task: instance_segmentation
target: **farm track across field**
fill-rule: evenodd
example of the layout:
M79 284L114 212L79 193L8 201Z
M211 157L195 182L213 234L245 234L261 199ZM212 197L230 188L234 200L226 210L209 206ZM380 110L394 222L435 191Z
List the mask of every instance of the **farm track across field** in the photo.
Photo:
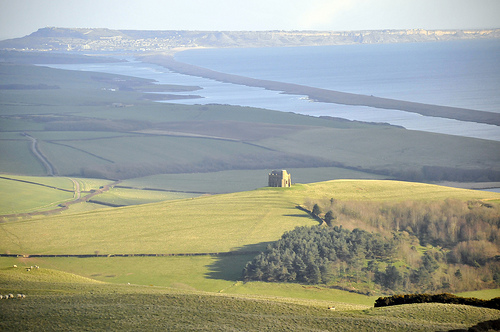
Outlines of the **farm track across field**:
M31 148L32 153L33 153L38 160L42 163L45 168L47 172L47 175L52 176L56 175L58 173L57 172L54 167L50 162L43 154L40 150L38 146L38 140L35 138L26 133L23 133L24 136L28 138L32 141Z
M36 212L22 213L6 215L0 215L0 218L8 218L23 217L33 216L40 215L47 215L57 213L68 209L69 205L89 201L93 197L102 193L109 190L113 186L122 182L121 180L116 181L110 184L103 186L102 188L90 193L82 198L80 188L78 181L71 179L75 185L75 191L68 190L45 185L22 180L18 180L2 177L0 177L5 179L22 182L43 186L51 188L68 192L75 192L75 200L71 201L60 204L60 208L49 210ZM0 219L0 223L2 220Z

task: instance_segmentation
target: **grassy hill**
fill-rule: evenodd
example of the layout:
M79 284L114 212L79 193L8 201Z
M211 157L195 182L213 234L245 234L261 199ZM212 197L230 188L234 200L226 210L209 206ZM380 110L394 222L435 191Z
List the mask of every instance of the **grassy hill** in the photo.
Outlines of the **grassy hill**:
M108 282L148 284L201 290L250 293L259 292L259 283L240 284L241 272L246 263L254 257L257 251L263 250L269 242L278 240L283 233L299 226L315 225L319 223L305 212L295 207L309 200L328 198L350 201L390 202L401 200L441 201L449 197L466 201L479 199L498 200L500 196L496 193L466 190L425 184L391 181L376 181L337 180L319 183L295 185L291 188L264 188L252 191L102 210L3 223L0 230L1 237L0 252L13 254L104 255L135 254L212 254L199 256L85 258L82 265L82 258L56 258L44 257L24 259L8 258L13 263L47 266ZM300 297L314 298L319 295L296 284L293 292ZM270 287L261 292L275 292L284 295L291 290ZM333 289L325 288L319 293L329 297ZM215 254L230 251L234 254L227 256Z
M35 330L74 331L88 329L96 331L107 330L148 330L152 329L179 330L285 330L388 331L416 331L445 330L468 327L487 320L498 319L500 315L497 310L454 305L430 304L419 304L380 308L365 307L363 311L355 307L333 310L326 309L336 301L304 300L268 296L228 295L135 285L114 285L96 282L66 273L40 268L29 274L20 268L0 267L0 291L27 294L24 300L13 299L0 301L0 329L5 330L17 330L30 331Z
M499 200L499 194L407 182L338 180L326 182L296 185L291 188L264 188L251 191L57 216L2 223L0 228L1 252L32 254L200 253L234 251L235 255L225 256L107 257L81 258L66 257L0 258L0 292L26 293L28 297L23 301L0 302L3 328L31 330L26 320L55 330L78 329L82 326L92 326L95 330L111 328L138 329L147 322L157 327L178 330L193 328L287 329L292 327L329 329L340 326L346 330L428 330L461 328L474 325L478 322L500 317L496 311L467 307L432 304L370 309L376 297L356 294L322 286L239 281L244 264L270 241L276 241L282 233L297 226L318 224L309 215L295 207L308 199L331 197L341 200L352 200L385 202L399 200L439 201L450 197L466 201L478 199ZM38 264L42 268L27 272L22 267ZM59 271L66 271L86 278L69 275ZM337 311L326 310L333 304ZM109 282L100 285L95 280Z
M297 185L289 189L283 188L264 188L252 191L173 201L113 209L107 209L72 215L57 216L29 221L3 223L2 229L12 236L0 244L0 252L8 251L23 254L92 254L97 251L102 254L147 253L209 253L230 251L250 245L275 241L286 231L298 226L318 224L308 214L295 208L309 198L333 197L340 200L396 201L401 200L443 200L447 198L455 198L464 200L479 199L498 199L500 195L496 193L472 191L424 184L389 181L355 181L339 180L321 183Z

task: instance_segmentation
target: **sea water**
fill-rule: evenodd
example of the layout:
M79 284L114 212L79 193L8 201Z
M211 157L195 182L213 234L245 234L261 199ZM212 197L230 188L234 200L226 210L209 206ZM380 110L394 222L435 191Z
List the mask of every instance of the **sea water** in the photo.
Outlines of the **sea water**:
M184 51L175 55L177 60L223 72L258 78L299 84L353 93L440 105L460 107L500 113L500 40L475 40L470 41L396 44L370 44L280 48L229 49L205 49ZM391 123L410 129L495 140L500 140L500 128L496 126L427 116L401 111L380 109L362 106L351 106L310 101L304 96L288 95L259 88L238 85L174 73L162 67L135 61L119 63L63 65L52 66L66 69L98 71L153 79L164 84L198 85L202 90L184 93L201 95L202 99L175 100L170 102L186 104L228 104L257 107L316 116L330 116L362 121Z
M424 103L457 107L494 112L500 112L500 39L444 42L340 45L308 47L203 49L189 50L176 54L175 58L180 61L223 72L261 79L272 80L346 92Z

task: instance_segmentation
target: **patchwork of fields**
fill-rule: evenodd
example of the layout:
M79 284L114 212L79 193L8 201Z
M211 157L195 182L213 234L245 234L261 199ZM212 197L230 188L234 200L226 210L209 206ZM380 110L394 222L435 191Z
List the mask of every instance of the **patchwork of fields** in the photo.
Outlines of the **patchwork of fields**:
M225 105L191 106L155 103L142 97L153 82L141 79L96 73L72 72L32 66L1 63L2 83L58 86L44 91L34 89L0 90L0 255L0 293L26 293L26 300L0 301L0 330L33 330L40 327L53 330L110 329L138 330L148 323L162 329L281 330L443 330L468 327L481 321L500 318L498 311L460 306L423 304L391 308L372 308L375 298L327 286L240 281L246 263L286 232L298 227L318 225L317 220L297 206L317 200L388 202L461 200L500 204L500 194L387 179L470 181L499 181L499 159L500 143L489 141L410 131L383 124L372 124ZM292 188L266 188L268 171L286 167L292 174ZM33 139L58 176L47 176L47 167L33 151ZM488 299L500 295L496 289L474 295ZM153 86L155 90L178 92L177 86ZM63 257L84 254L87 258ZM25 270L36 265L41 269Z

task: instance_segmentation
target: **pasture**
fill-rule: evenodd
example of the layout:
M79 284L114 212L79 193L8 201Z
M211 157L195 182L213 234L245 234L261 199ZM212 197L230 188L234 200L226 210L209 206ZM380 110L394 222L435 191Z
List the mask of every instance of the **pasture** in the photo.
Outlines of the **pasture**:
M74 196L73 192L68 192L55 189L30 183L25 183L2 178L0 178L0 215L34 212L35 211L42 211L56 208L60 204L72 200Z
M125 180L120 185L138 188L154 188L167 190L188 191L199 193L225 193L247 191L261 188L267 186L267 177L269 170L229 170L224 171L201 173L167 174L161 174ZM317 168L289 168L288 171L293 175L292 182L305 184L314 182L318 182L336 179L384 179L385 177L358 171L335 167L319 167Z
M198 329L205 330L283 330L388 331L416 331L445 330L468 327L487 320L498 319L500 315L497 310L454 305L430 304L419 304L379 308L348 306L333 311L326 309L336 301L296 299L282 297L199 292L183 289L129 285L116 285L101 283L67 273L41 268L29 273L23 269L1 266L0 271L0 292L25 293L27 298L21 300L13 299L0 301L0 329L32 331L43 329L71 331L90 329L95 331L114 330L149 330L153 329L176 330Z
M49 177L21 176L17 175L3 174L0 178L0 215L18 214L22 214L52 210L58 208L60 204L72 201L77 198L75 182L78 182L79 188L83 195L104 185L111 183L108 180L60 177Z
M93 198L91 202L114 206L124 206L146 204L156 202L191 198L201 196L198 194L194 194L174 192L144 190L121 188L114 188L109 191L103 193Z
M417 200L443 200L447 198L464 200L483 199L500 199L499 193L469 190L415 183L392 181L364 180L337 180L325 182L295 185L291 188L264 188L251 191L171 201L111 209L105 209L79 214L56 216L18 223L14 222L4 223L2 227L3 231L16 236L22 241L3 241L0 245L0 252L14 252L32 254L92 254L98 251L102 254L118 254L141 253L145 254L200 253L226 252L252 246L263 248L267 242L277 240L285 232L299 226L318 224L308 214L295 207L310 199L332 198L342 200L394 201Z

